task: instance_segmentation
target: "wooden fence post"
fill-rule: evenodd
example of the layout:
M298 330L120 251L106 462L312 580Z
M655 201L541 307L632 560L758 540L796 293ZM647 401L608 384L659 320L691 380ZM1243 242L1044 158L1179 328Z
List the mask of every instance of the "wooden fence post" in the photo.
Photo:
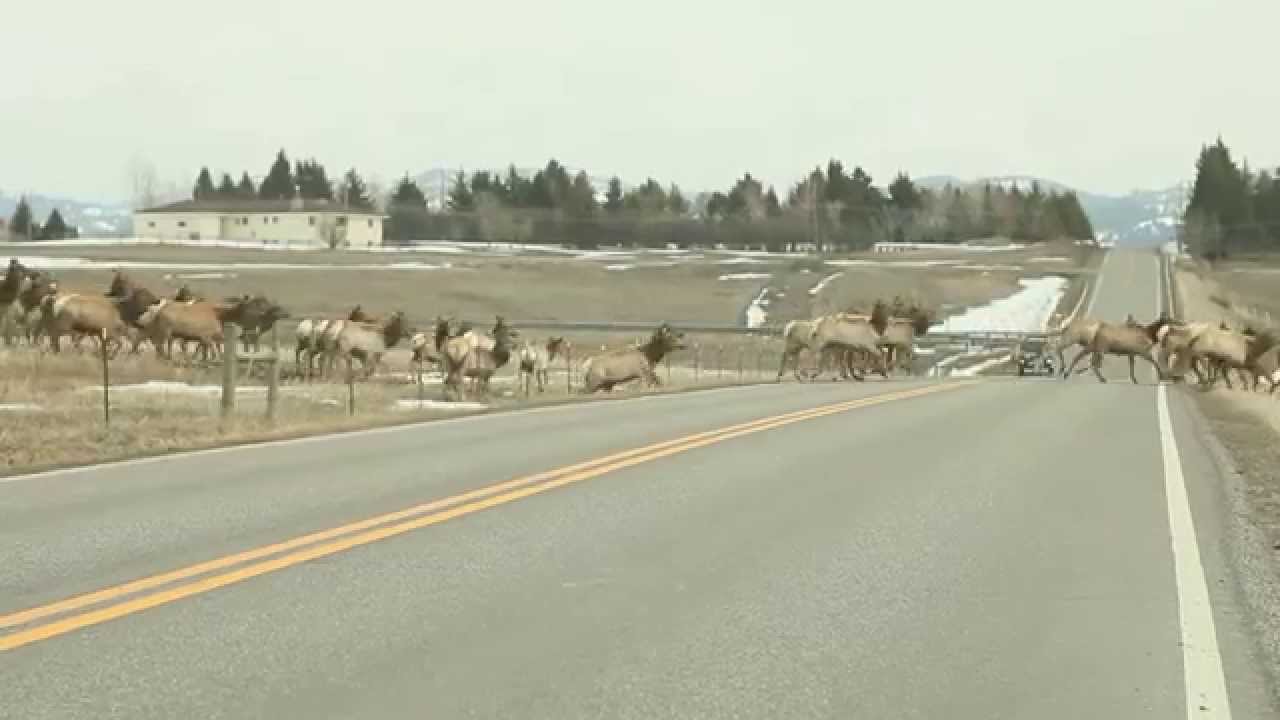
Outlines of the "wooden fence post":
M107 338L105 332L101 336L102 341L101 346L103 397L104 424L109 428L110 422L110 403L109 388L110 384L107 342Z
M571 355L572 351L572 346L570 345L566 347L565 357L566 373L566 393L572 395L573 372L573 368Z
M354 365L348 356L346 378L346 382L348 389L348 408L350 417L356 415L356 399L355 384Z
M738 351L737 365L738 377L738 381L740 384L743 380L744 370L744 348L739 344Z
M717 368L717 380L722 382L724 370L723 357L723 344L717 346L717 362L716 360Z
M700 371L701 359L700 344L695 343L694 348L694 364L695 384L700 384Z
M273 325L272 329L271 342L273 357L269 362L269 367L267 379L266 410L266 417L270 423L274 423L277 416L279 394L280 368L280 350L277 330Z
M224 344L223 367L223 382L221 402L221 417L225 420L231 416L235 407L236 385L240 334L240 327L233 323L223 323Z

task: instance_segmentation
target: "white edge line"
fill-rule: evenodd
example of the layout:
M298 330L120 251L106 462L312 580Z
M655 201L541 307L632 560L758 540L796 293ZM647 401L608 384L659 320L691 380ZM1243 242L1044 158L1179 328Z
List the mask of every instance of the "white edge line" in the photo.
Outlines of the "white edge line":
M1088 306L1086 310L1086 316L1093 316L1095 304L1100 290L1103 284L1103 280L1104 270L1112 255L1112 253L1109 249L1104 256L1095 275L1096 279L1093 287Z
M779 387L774 383L766 382L718 388L711 388L690 392L657 393L633 397L584 402L567 402L549 406L485 412L481 411L462 417L443 417L371 428L321 433L302 437L246 442L215 447L176 451L159 455L108 461L15 475L0 477L0 485L45 478L91 473L99 470L180 460L199 456L336 440L418 430L424 428L475 422L535 414L613 406L622 403L670 399L688 395L707 395L765 387Z
M1157 388L1157 411L1163 460L1166 493L1177 590L1186 700L1187 717L1199 720L1230 720L1231 713L1211 604L1199 551L1178 449L1169 414L1166 387L1162 385Z

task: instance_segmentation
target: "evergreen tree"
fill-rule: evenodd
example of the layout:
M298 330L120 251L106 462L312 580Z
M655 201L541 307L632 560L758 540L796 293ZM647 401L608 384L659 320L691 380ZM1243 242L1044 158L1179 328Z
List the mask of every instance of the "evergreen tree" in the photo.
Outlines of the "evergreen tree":
M668 200L665 190L652 178L648 178L644 184L626 193L623 199L623 205L625 209L631 212L643 215L652 216L662 214L667 210Z
M211 175L207 167L202 167L195 184L193 188L192 196L195 200L199 201L211 199L215 196L216 192Z
M59 240L72 236L59 211L55 208L51 212L45 224L41 229L39 238L43 240Z
M470 212L475 210L475 200L464 173L460 170L455 176L453 184L448 194L447 205L452 212Z
M242 177L236 188L236 196L240 198L253 198L257 196L257 190L252 180L247 172L243 172Z
M494 189L495 181L491 174L487 171L480 171L472 174L470 182L470 188L473 196L478 196L485 193L494 194Z
M772 184L768 189L765 195L765 206L766 216L770 218L776 218L781 216L783 211L780 204L779 199Z
M967 196L959 188L955 188L949 193L945 235L950 242L962 242L973 238L974 230L974 223Z
M579 171L573 178L562 205L567 215L576 218L584 218L592 216L596 209L595 190L591 183L589 178L585 171Z
M415 182L406 173L397 186L388 205L389 222L388 239L401 241L417 239L421 239L425 236L427 227L427 205L425 196Z
M39 237L38 227L34 224L32 212L27 200L24 196L19 201L9 223L9 231L12 236L28 240L33 240Z
M1074 191L1067 191L1058 198L1058 209L1066 236L1075 240L1093 240L1095 236L1093 227L1077 196Z
M672 183L667 193L667 208L670 213L678 217L686 215L689 211L689 203L685 198L677 185Z
M353 167L344 175L341 187L341 196L339 200L347 207L363 210L373 210L375 206L365 182Z
M910 178L906 173L899 172L889 187L890 202L898 209L908 211L920 209L922 205L922 199L920 193Z
M299 194L303 199L333 200L333 191L324 166L314 159L296 162L294 177L294 181L297 185Z
M295 193L295 180L286 153L282 148L278 153L267 175L263 180L258 190L259 197L268 200L285 200L292 199Z
M228 198L236 196L237 192L236 185L229 174L223 173L222 177L217 189L216 194L222 198Z
M605 197L604 209L611 214L615 214L623 209L623 192L620 179L616 176L610 179Z

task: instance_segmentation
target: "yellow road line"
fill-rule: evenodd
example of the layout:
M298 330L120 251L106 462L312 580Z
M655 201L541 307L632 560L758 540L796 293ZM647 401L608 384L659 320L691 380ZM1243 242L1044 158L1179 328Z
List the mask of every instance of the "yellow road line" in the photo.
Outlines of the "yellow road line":
M864 407L963 387L973 383L952 383L890 393L784 414L679 438L500 483L410 508L213 560L0 617L0 628L18 625L103 602L280 553L288 553L219 575L214 575L95 610L91 610L0 637L0 651L6 651L256 577L460 517L639 464L731 439L799 422Z

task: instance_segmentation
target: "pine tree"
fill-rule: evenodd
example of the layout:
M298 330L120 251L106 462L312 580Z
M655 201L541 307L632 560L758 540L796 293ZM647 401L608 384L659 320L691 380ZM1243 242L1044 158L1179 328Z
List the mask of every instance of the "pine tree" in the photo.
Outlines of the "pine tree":
M400 181L391 197L388 207L389 221L387 230L389 239L402 241L423 238L426 233L428 216L426 198L415 182L406 174Z
M222 177L217 189L217 195L222 198L229 198L234 197L237 193L236 185L229 174L223 173Z
M374 204L365 183L356 170L353 168L348 170L344 176L341 188L341 195L338 199L347 207L363 210L374 210Z
M216 192L211 175L207 167L202 167L195 184L193 188L192 196L194 200L201 201L211 199L215 196Z
M292 199L295 193L295 180L286 153L282 148L278 153L267 175L263 180L258 190L259 197L268 200L285 200Z
M596 212L595 190L591 183L589 178L585 171L579 171L573 178L569 187L563 203L564 210L568 216L576 218L586 218L591 216Z
M257 191L252 180L247 172L243 172L242 177L236 188L236 196L240 198L253 198L257 196Z
M922 205L920 193L913 182L907 174L900 171L889 187L890 202L899 209L908 211L919 209Z
M783 211L780 204L779 199L772 184L768 189L765 195L765 206L766 216L772 218L776 218L781 216Z
M55 207L51 212L45 224L41 229L39 237L42 240L58 240L66 238L70 235L68 227L59 212Z
M607 191L606 190L604 209L611 214L615 214L623 209L623 192L620 180L616 175L609 180Z
M687 214L689 210L689 203L685 198L677 185L672 183L667 194L667 208L670 213L677 216L683 216Z
M448 208L454 212L470 212L475 210L475 199L468 185L466 175L460 170L454 178L454 182L448 194Z
M9 231L12 236L32 241L38 237L38 227L34 224L32 212L27 200L24 196L19 201L9 223Z
M298 187L299 196L306 199L314 199L333 200L332 185L328 179L324 166L314 159L304 160L295 164L294 180Z

